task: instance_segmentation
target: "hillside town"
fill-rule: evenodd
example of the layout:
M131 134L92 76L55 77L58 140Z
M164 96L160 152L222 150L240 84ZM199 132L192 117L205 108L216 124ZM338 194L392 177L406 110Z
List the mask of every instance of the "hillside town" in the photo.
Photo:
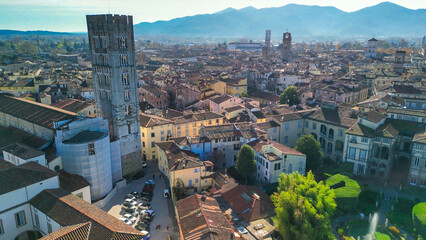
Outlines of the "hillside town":
M140 40L134 35L132 15L87 15L87 50L83 47L64 53L45 52L38 47L36 56L21 54L16 60L7 59L0 63L0 239L121 239L248 239L363 239L362 226L368 229L372 222L379 226L373 239L379 239L377 232L391 236L383 239L424 239L426 235L426 220L416 215L414 209L426 215L426 37L420 35L416 43L399 42L396 47L383 49L385 40L372 36L355 49L346 49L341 42L295 42L291 32L272 32L266 29L263 41L242 40L217 44L196 43L168 44ZM333 199L329 206L324 201L317 205L325 205L324 218L306 231L320 232L325 231L325 235L291 235L299 238L282 237L291 222L306 223L295 219L306 213L288 209L284 203L304 204L309 201L289 197L298 186L287 183L295 180L309 182L308 199ZM278 43L270 39L275 34L283 37ZM293 216L286 223L279 222L289 214Z

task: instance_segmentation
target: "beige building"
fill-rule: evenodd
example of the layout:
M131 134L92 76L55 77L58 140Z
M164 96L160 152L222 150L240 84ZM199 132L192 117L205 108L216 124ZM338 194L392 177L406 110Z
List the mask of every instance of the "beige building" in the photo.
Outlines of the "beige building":
M224 116L217 113L209 112L199 113L186 115L179 117L173 119L174 124L173 129L173 137L178 137L187 136L194 137L199 135L199 130L201 126L213 126L225 123L224 122Z
M410 185L417 186L422 188L426 188L426 136L425 132L414 135L411 160L409 172L408 181Z
M209 161L202 161L194 154L189 151L181 150L177 144L173 141L165 141L157 144L159 158L158 159L158 167L161 172L165 174L169 181L171 187L185 189L187 194L190 194L203 191L207 189L213 185L213 179L210 177L213 173L213 164Z

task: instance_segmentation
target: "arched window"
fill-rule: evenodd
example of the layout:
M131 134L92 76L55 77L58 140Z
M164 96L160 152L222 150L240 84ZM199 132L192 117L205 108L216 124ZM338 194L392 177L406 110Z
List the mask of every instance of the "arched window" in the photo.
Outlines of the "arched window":
M292 169L292 164L289 164L289 168L288 173L292 173L293 172Z
M311 134L315 139L316 141L317 139L317 135L315 133L311 133Z
M389 148L384 146L383 146L381 150L381 158L384 159L388 160L389 156Z
M338 151L342 152L344 147L344 143L343 142L338 140L337 142L336 140L335 149L337 151Z
M334 130L333 129L329 129L329 136L328 136L330 140L333 140L334 136Z
M320 130L321 133L325 135L327 134L327 127L325 125L321 125Z

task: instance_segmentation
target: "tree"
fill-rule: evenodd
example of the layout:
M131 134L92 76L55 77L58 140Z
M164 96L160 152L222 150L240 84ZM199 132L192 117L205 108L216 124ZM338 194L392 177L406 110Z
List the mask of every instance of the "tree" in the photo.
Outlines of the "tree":
M288 86L280 96L280 104L284 104L295 105L300 103L300 100L298 91L296 87L292 86L289 87Z
M300 175L297 171L291 174L280 174L279 185L277 192L270 197L274 203L276 214L275 221L277 224L277 229L284 239L306 239L315 240L334 239L331 229L330 221L336 207L334 191L321 182L317 183L311 171L305 176Z
M321 163L322 157L322 153L320 148L320 144L313 136L309 134L310 135L303 135L302 137L297 140L295 149L300 152L306 155L306 166L307 170L314 170L318 168Z
M254 159L255 155L254 149L247 145L243 145L239 151L237 155L237 160L236 169L238 173L239 174L243 177L245 178L245 184L247 184L247 180L248 176L252 175L256 170L256 163Z

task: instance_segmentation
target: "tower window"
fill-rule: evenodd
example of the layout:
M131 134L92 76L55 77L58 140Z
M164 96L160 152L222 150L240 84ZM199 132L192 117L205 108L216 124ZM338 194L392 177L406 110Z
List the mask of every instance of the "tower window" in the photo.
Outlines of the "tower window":
M108 100L111 100L111 92L110 91L106 91L106 95Z
M100 36L101 44L102 48L106 48L107 47L107 43L106 38L107 37L103 36L101 38Z
M124 90L124 100L130 100L129 94L129 90Z
M126 125L128 126L128 134L131 134L131 124Z
M125 105L125 115L127 116L131 114L131 109L130 105Z
M95 48L99 48L100 46L99 38L97 37L93 37Z
M120 65L128 65L128 58L127 54L121 54L120 57Z
M88 145L88 149L89 155L95 155L95 150L94 143L89 143Z
M127 38L125 37L120 37L118 38L119 40L119 48L122 49L127 49Z
M129 79L129 74L127 73L122 73L122 81L123 85L129 85L129 80L128 77Z

